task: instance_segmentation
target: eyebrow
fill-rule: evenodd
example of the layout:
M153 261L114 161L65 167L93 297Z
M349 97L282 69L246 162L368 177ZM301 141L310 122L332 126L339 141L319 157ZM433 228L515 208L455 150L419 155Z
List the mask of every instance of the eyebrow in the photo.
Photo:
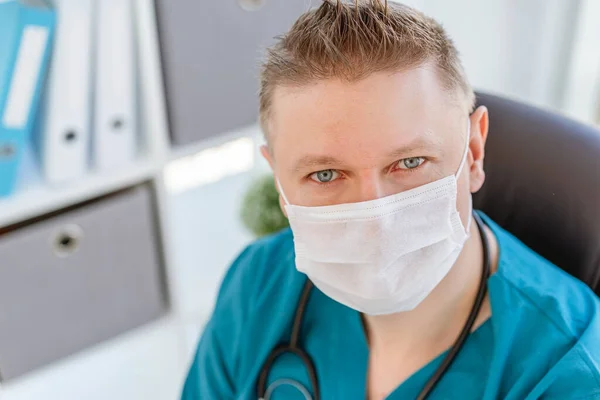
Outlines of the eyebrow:
M402 158L419 156L422 154L417 154L417 152L427 150L435 149L439 148L440 142L439 140L432 140L431 136L427 135L417 137L415 140L402 147L392 150L388 155L389 158L398 159L402 159Z
M438 148L439 142L431 139L428 134L423 136L420 136L405 146L395 149L388 153L386 157L393 160L399 160L403 158L419 156L420 155L415 153L418 151L429 150L433 147ZM332 156L324 155L306 155L299 159L293 168L294 171L297 172L308 169L326 169L334 167L339 167L344 164L342 161Z
M334 157L330 156L314 155L307 155L298 160L293 169L293 170L297 172L307 169L313 169L317 168L326 169L329 167L338 166L342 164L342 162Z

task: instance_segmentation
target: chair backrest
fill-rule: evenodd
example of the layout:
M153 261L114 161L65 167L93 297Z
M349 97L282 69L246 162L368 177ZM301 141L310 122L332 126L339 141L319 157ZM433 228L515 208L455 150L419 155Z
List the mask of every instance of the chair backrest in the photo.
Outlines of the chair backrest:
M474 196L474 206L487 214L495 221L541 255L584 282L600 295L600 130L574 121L565 117L524 104L487 94L478 93L478 105L484 105L489 109L490 128L484 165L487 177L481 191Z

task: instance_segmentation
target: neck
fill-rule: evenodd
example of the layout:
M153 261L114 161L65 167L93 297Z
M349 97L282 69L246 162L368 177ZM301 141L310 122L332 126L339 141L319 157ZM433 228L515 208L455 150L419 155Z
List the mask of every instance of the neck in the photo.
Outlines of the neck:
M476 224L472 224L472 233L458 259L448 274L425 300L412 311L380 316L364 316L368 340L372 351L377 349L394 354L409 354L427 349L436 355L450 347L461 331L470 313L478 291L483 269L483 249L479 230ZM492 261L492 272L495 271L497 248L493 233L486 228L485 231L490 243L490 254ZM475 329L490 316L489 300L486 299L474 326Z

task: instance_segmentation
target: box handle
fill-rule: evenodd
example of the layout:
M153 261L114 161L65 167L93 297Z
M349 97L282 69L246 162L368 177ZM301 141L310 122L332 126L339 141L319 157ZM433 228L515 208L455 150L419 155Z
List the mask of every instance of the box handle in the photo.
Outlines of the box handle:
M63 227L55 234L52 240L53 252L60 257L67 257L73 254L80 248L83 237L83 230L77 225L71 224Z

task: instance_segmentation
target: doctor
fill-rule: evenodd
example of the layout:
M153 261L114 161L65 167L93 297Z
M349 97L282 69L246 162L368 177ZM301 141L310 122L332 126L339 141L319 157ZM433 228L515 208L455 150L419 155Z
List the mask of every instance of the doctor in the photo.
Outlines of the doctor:
M250 245L233 263L222 284L214 312L203 334L182 393L182 400L215 399L390 399L600 399L600 302L588 288L536 254L481 213L472 211L471 195L484 184L484 147L488 130L488 113L485 107L474 108L474 96L452 42L437 22L406 6L375 0L352 3L330 0L302 16L287 35L272 48L263 66L260 97L261 120L268 144L262 149L276 176L283 209L290 221L291 228Z

